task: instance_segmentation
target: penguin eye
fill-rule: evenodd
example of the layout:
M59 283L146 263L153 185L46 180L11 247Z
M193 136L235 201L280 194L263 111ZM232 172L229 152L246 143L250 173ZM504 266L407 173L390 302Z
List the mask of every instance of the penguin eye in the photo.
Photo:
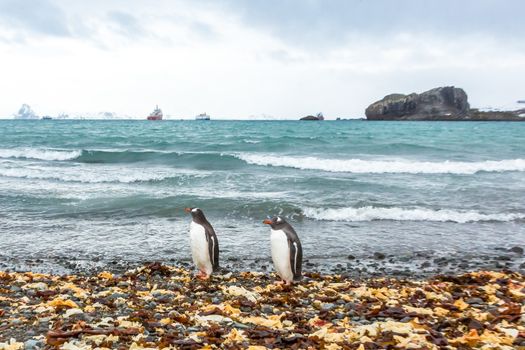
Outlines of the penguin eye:
M193 213L197 213L199 210L199 208L193 208L192 211Z

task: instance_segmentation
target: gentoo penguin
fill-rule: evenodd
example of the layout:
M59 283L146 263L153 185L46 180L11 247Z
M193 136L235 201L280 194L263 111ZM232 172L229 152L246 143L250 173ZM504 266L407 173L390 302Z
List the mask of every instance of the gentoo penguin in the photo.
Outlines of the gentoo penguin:
M192 217L192 221L190 225L190 242L193 261L199 271L197 277L200 279L208 279L212 273L219 268L219 249L218 240L214 230L210 223L207 220L202 210L198 208L185 208L186 212L191 213Z
M264 220L263 223L271 226L271 251L273 263L277 273L287 285L291 284L294 281L298 281L301 279L302 263L302 248L301 243L297 234L291 225L285 221L285 219L279 216L272 217L274 218Z

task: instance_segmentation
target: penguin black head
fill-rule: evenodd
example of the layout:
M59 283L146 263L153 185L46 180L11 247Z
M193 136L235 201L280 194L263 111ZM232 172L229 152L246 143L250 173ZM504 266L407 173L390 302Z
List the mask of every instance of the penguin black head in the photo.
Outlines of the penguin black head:
M265 221L264 219L263 223L266 224L270 225L272 229L277 229L275 230L281 229L287 224L286 220L283 217L279 216L275 216L271 218L268 217Z
M201 223L206 222L206 219L203 212L200 208L195 208L197 207L193 208L185 208L185 212L189 213L191 214L194 221L198 223Z

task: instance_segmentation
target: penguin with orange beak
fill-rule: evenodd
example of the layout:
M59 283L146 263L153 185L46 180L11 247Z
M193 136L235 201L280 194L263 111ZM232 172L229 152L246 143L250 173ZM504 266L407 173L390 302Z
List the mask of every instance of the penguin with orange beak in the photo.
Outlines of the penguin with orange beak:
M293 228L285 219L280 216L276 216L265 220L262 222L271 226L271 253L274 266L277 273L287 286L295 281L299 281L302 277L302 248L301 243L297 234Z
M185 208L185 212L192 214L192 221L190 224L190 242L193 261L199 271L196 278L203 279L208 279L212 273L219 269L219 246L217 237L213 228L204 215L203 211L198 208Z

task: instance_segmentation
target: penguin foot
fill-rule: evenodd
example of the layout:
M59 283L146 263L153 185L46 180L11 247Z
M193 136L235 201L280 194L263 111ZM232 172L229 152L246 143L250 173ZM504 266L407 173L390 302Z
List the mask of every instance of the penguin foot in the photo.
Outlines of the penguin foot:
M274 284L276 285L291 286L293 283L293 281L278 280L279 281L275 281Z
M199 271L196 276L197 279L204 280L208 280L210 277L210 275L209 275L204 272L199 270Z

